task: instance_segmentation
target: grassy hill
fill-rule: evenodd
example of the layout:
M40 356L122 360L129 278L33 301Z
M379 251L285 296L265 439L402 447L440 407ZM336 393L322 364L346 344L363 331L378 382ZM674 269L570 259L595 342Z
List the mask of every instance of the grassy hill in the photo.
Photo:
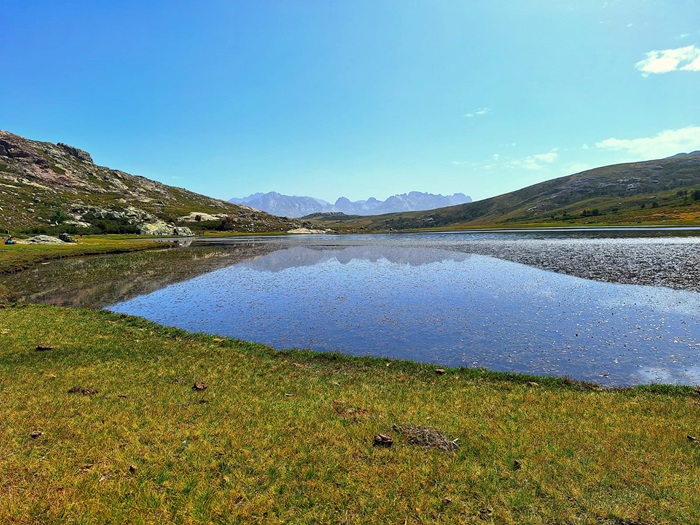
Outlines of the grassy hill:
M206 227L248 232L273 231L285 231L298 226L298 222L279 218L247 207L233 204L116 170L94 164L89 153L68 145L34 141L0 130L0 231L8 231L14 234L23 232L56 233L60 231L100 233L135 233L145 224L156 225L167 224L171 230L178 225L198 229Z
M538 226L592 225L603 224L700 224L700 152L663 159L607 166L551 180L495 197L475 202L431 211L391 214L372 217L353 217L337 215L316 215L307 219L319 225L338 228L391 229L482 227L489 226L503 227L529 225Z

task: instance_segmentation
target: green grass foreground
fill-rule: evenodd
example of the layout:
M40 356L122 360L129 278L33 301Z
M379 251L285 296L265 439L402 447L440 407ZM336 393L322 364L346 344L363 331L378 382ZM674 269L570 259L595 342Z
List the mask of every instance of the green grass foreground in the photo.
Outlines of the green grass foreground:
M696 523L700 520L700 445L687 436L700 437L700 398L692 388L661 387L611 391L566 381L457 369L439 375L431 365L305 352L276 352L264 346L161 327L138 318L97 311L41 306L4 306L0 316L0 523L378 523L588 523L598 525ZM431 427L460 444L456 452L419 446L391 427L395 425ZM395 444L389 448L372 446L377 433L392 435ZM206 390L192 390L197 381L208 384Z

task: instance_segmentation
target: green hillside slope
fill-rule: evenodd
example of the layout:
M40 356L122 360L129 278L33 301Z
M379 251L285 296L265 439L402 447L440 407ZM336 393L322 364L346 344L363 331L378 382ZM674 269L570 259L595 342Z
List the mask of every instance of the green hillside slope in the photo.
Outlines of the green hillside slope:
M579 224L631 224L646 223L700 224L700 152L657 160L615 165L594 169L544 182L509 193L472 203L429 211L394 214L371 217L316 216L310 219L315 223L327 226L373 229L404 229L446 227L464 227L533 225L548 226Z

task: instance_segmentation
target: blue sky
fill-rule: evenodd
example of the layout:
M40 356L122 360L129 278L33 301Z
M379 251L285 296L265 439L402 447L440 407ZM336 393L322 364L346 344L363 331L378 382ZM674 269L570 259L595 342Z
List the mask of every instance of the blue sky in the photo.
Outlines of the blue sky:
M654 158L700 149L700 0L525 0L477 1L291 0L278 1L82 0L3 0L0 15L2 49L0 91L0 128L36 140L68 143L89 151L97 163L223 199L268 190L327 199L381 197L413 190L447 194L461 191L478 200L591 167Z

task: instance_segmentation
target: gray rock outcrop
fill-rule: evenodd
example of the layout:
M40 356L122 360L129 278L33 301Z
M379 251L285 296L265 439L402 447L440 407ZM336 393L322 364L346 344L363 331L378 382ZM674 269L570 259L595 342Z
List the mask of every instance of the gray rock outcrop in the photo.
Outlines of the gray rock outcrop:
M60 238L46 235L38 235L31 238L27 239L26 243L33 244L65 244Z
M187 227L178 227L160 220L156 220L158 221L142 223L137 225L139 234L143 235L164 236L192 236L193 232Z

